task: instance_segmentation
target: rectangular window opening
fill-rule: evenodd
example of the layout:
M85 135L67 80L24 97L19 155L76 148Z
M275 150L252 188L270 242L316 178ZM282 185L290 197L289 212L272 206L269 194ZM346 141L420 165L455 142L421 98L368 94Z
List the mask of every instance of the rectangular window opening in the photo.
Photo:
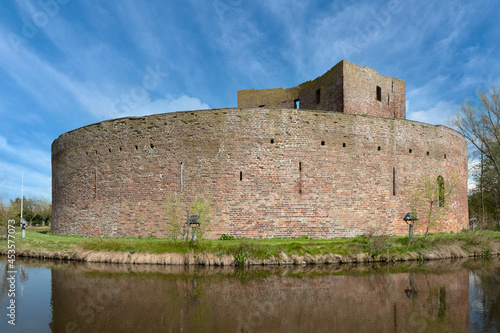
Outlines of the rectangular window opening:
M391 88L393 93L394 91L394 83L392 80L392 87Z
M325 145L325 141L321 141L321 146L324 146Z
M240 176L239 177L241 182L242 180L242 176L243 178L242 173L242 171L240 171Z
M343 147L346 147L346 143L343 143Z
M300 161L299 164L299 171L302 171L302 165Z
M316 104L320 104L320 101L321 93L320 89L317 89L316 92Z
M379 86L376 87L377 101L381 101L382 96L381 87Z
M274 139L270 139L270 143L273 144L274 144Z
M390 105L390 95L388 94L387 100L387 104Z
M297 100L294 100L294 108L296 109L300 109L300 103L299 99L295 99Z
M380 151L381 150L381 146L378 146L377 150Z

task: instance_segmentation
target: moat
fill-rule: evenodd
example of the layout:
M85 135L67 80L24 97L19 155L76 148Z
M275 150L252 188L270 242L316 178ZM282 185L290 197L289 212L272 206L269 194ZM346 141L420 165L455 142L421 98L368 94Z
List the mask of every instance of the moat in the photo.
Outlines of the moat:
M237 268L231 267L209 268L194 266L114 265L56 261L16 260L16 326L8 325L6 317L9 302L6 257L0 257L2 315L0 321L0 331L5 332L432 332L500 332L500 258L495 257L489 260L434 261L376 265L347 265Z

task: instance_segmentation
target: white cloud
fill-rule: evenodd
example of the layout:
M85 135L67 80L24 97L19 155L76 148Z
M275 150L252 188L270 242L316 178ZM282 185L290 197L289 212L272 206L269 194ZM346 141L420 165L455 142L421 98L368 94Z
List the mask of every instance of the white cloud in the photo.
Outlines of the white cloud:
M50 171L51 165L51 157L50 152L44 150L36 149L31 147L27 144L11 145L5 137L0 136L0 152L3 160L10 160L17 164L23 164L31 167L38 170ZM30 134L26 133L27 137Z
M474 180L469 178L468 181L468 191L469 193L475 189L478 185Z
M210 109L209 105L202 102L197 98L183 95L176 97L170 95L166 95L165 98L155 100L147 103L136 108L131 108L129 113L125 113L115 109L117 113L113 115L113 118L127 116L139 116L152 114L165 113L179 111L188 111L193 110Z
M21 196L22 175L24 172L24 195L27 197L40 197L50 199L52 194L52 182L51 177L44 173L39 172L31 166L27 166L16 163L8 163L0 161L0 196L2 196L6 199L9 199Z
M470 177L473 170L479 166L480 162L480 160L474 159L469 159L468 162L468 171L469 175L468 184L468 191L470 192L475 189L478 185L478 183Z
M439 124L449 126L448 119L461 107L452 102L444 101L440 101L435 104L427 110L421 110L413 111L409 109L410 101L406 102L408 107L407 112L407 119L436 125Z

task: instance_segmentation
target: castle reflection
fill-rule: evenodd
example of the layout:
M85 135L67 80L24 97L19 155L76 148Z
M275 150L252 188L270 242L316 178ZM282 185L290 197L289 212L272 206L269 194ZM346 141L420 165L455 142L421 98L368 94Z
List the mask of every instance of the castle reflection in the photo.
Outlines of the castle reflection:
M477 287L469 288L470 274L485 281L484 285L489 291L480 289L489 297L488 304L494 316L499 316L499 293L497 280L499 263L496 259L493 275L481 276L468 269L463 261L448 263L438 262L372 266L326 266L236 270L231 268L132 266L92 264L54 267L52 271L52 294L53 320L51 327L53 332L444 332L470 332L471 324L485 326L474 317L472 324L469 314L469 293Z

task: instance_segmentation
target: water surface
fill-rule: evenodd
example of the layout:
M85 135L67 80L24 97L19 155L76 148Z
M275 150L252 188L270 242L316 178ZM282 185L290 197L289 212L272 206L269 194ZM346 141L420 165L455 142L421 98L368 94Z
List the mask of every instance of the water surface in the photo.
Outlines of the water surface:
M1 284L1 304L0 331L5 332L500 332L500 259L482 260L441 261L376 265L351 265L257 268L247 269L141 265L117 265L29 260L16 262L16 327L7 323L8 290L6 261L3 256L0 260L0 271L5 276Z

